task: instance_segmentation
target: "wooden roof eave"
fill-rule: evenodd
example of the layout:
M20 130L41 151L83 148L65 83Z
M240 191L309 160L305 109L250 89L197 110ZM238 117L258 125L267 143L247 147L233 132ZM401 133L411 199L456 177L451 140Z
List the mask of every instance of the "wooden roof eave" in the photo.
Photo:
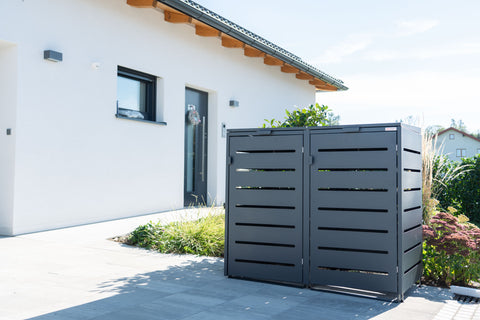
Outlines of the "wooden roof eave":
M308 80L311 85L315 86L316 90L325 91L331 91L344 90L349 89L342 85L339 87L337 83L332 83L317 73L305 68L296 61L288 57L283 57L277 52L272 52L272 49L267 47L261 43L254 43L254 41L249 39L240 39L234 36L234 29L226 29L226 26L215 25L219 23L209 23L199 20L200 16L190 16L164 3L170 1L144 0L127 0L128 5L139 8L152 8L164 12L164 20L171 23L184 23L192 25L195 29L196 35L207 37L217 37L221 39L222 46L229 48L240 48L244 50L244 55L250 57L259 57L263 58L266 65L275 66L280 66L283 73L293 73L298 80Z

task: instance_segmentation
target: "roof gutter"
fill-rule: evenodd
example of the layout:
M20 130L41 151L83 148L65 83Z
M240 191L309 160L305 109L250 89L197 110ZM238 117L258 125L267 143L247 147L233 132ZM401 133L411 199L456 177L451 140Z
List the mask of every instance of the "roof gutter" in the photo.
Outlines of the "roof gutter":
M230 36L254 48L264 52L287 63L292 66L298 69L330 84L338 88L338 90L348 90L341 80L334 78L314 67L306 63L298 57L255 34L211 11L190 0L157 0L157 1L169 6L210 26L225 34Z

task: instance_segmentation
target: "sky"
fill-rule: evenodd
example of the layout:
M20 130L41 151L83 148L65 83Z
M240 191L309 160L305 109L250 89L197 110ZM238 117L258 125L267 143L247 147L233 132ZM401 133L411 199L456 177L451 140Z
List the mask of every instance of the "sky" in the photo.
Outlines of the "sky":
M464 121L468 131L480 132L480 0L447 1L443 0L409 0L397 1L363 0L328 1L320 0L244 0L240 1L196 0L200 4L289 51L328 74L342 80L349 90L341 92L324 92L316 95L317 103L328 105L340 118L341 124L394 122L412 116L420 126L438 125L448 127L452 118Z

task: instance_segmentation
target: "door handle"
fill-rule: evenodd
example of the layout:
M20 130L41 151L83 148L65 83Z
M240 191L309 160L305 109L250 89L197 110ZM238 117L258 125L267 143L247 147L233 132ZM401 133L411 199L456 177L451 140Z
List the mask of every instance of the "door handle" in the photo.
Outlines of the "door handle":
M202 146L201 165L201 172L202 182L206 181L205 180L205 116L203 116L202 121Z

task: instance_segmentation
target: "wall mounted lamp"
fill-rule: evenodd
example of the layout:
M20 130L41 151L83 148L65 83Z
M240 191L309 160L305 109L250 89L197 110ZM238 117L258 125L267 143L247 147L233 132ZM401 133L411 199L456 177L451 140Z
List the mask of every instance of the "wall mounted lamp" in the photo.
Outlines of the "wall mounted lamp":
M63 54L60 52L55 51L51 50L44 50L44 59L47 60L55 62L59 62L63 60Z

